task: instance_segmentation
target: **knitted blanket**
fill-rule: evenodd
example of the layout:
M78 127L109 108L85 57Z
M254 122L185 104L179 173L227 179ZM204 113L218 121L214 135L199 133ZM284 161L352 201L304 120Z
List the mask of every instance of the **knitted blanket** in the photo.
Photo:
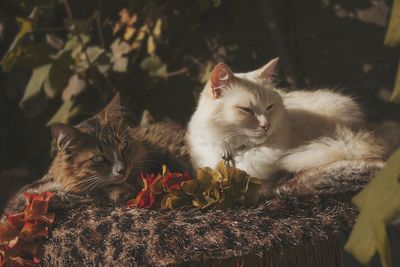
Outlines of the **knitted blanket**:
M357 212L350 202L351 197L357 192L375 175L379 168L361 165L348 168L322 171L312 176L329 178L329 183L322 183L311 190L293 179L283 186L280 194L268 200L264 200L256 207L239 207L225 211L215 209L201 210L190 207L169 211L149 210L107 206L103 207L89 206L79 207L69 211L57 213L56 223L52 227L50 237L43 243L44 249L43 266L229 266L233 265L256 266L341 266L341 253L336 241L342 233L347 233L351 228Z

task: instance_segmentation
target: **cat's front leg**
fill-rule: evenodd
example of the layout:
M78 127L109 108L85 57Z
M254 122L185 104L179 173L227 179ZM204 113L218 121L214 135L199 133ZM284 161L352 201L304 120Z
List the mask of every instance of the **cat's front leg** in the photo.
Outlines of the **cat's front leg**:
M135 188L131 185L127 183L122 183L124 184L111 186L106 189L106 192L108 200L113 204L118 205L123 205L128 200L129 196L133 193Z
M88 195L81 194L77 193L73 193L62 190L55 190L57 191L52 191L53 195L49 203L49 210L53 211L64 210L69 210L75 207L83 205L95 204L97 202Z

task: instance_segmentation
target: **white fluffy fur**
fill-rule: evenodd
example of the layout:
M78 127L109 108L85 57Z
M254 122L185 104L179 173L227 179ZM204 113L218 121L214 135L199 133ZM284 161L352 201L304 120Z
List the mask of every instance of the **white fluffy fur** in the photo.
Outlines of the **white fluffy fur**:
M198 106L188 126L188 133L187 140L190 147L191 158L194 168L208 166L214 168L221 159L221 154L228 152L233 156L236 166L253 176L268 180L272 180L272 175L278 168L291 172L299 172L341 161L353 161L380 159L383 153L381 147L370 132L356 130L363 124L364 118L362 111L352 98L324 89L308 92L302 91L286 92L275 90L270 82L271 77L262 77L257 75L260 71L254 71L247 73L235 74L231 73L232 81L222 89L222 95L216 98L211 94L212 86L210 81L205 87L200 98ZM245 114L236 107L249 106L250 102L254 110L254 115ZM259 126L264 120L270 121L271 127L266 131L261 131ZM271 111L266 111L266 107L271 104L275 105ZM272 73L269 71L261 71L265 73Z
M284 169L291 172L298 172L308 170L317 167L340 161L357 161L362 160L375 159L384 153L382 147L372 134L366 131L362 131L354 132L344 126L337 125L333 134L329 133L330 136L325 136L312 140L306 144L290 149L280 161L280 166Z
M284 99L285 107L289 110L299 110L299 109L323 116L340 124L350 127L364 123L364 115L358 104L350 97L332 91L327 89L319 89L312 91L294 91L282 94Z
M281 97L276 92L259 85L236 80L236 84L224 89L222 97L215 100L210 93L210 84L207 84L200 98L198 107L189 123L187 140L190 147L192 164L194 168L209 166L214 168L221 160L221 155L227 152L233 155L236 166L253 176L267 179L278 169L278 161L289 147L288 123L284 122L285 114ZM255 119L247 118L243 111L237 110L237 106L244 106L251 102L258 104L259 111ZM271 122L271 128L266 132L258 128L258 124L265 119ZM263 112L271 102L276 106L270 112Z

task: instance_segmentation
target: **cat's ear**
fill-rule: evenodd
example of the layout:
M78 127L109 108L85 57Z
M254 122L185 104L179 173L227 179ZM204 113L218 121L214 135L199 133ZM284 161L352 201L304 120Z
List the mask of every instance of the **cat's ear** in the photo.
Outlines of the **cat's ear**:
M214 68L211 73L211 78L210 76L212 94L215 98L219 98L224 87L229 86L234 76L233 73L229 67L229 66L223 63L218 63Z
M124 106L122 105L121 100L120 93L118 92L113 98L101 112L97 115L102 123L107 123L112 120L115 119L119 118L123 115L125 114L126 110Z
M79 135L79 131L72 126L66 124L60 123L56 123L51 126L51 130L53 138L55 139L57 143L57 147L61 150L65 151L68 147L74 140Z
M270 80L272 79L277 65L279 61L279 58L275 58L259 69L255 71L255 73L259 79L264 80Z

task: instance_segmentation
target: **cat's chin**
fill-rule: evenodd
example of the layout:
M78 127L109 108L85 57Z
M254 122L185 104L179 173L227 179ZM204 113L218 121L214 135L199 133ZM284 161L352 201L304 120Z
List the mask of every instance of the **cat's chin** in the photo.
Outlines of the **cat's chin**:
M251 145L255 145L255 146L263 144L267 141L268 137L269 136L265 135L261 137L249 137L248 139L248 143Z
M127 180L128 176L129 175L126 175L122 177L115 176L111 177L111 181L110 184L113 185L118 185L123 183Z
M258 145L262 144L266 142L270 135L270 134L269 130L268 132L262 131L264 132L246 132L247 142L253 145Z

